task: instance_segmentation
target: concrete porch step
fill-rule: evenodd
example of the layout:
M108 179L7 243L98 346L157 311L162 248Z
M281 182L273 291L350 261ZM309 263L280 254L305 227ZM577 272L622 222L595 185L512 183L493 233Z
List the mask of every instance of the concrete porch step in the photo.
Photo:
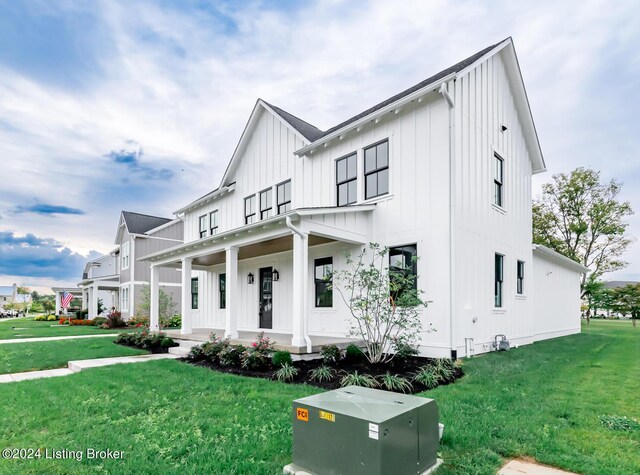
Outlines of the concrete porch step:
M190 352L190 347L188 348L184 346L179 346L177 347L173 347L168 350L169 354L176 355L180 357L186 357Z

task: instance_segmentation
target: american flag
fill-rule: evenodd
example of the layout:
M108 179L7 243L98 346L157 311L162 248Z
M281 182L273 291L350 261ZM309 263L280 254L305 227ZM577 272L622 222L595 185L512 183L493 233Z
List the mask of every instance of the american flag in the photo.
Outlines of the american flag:
M73 295L65 291L64 290L62 296L61 300L61 304L62 308L67 308L73 298Z

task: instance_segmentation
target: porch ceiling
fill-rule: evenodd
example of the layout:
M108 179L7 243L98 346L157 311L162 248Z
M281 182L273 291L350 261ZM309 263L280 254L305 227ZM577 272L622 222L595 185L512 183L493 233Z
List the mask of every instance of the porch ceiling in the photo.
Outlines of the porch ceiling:
M247 245L239 248L238 259L241 260L293 250L293 235L289 235L280 237L253 244ZM225 263L225 251L220 251L213 253L193 258L193 265L202 266L210 266ZM309 235L309 246L314 246L336 241L335 240L320 236L313 235Z

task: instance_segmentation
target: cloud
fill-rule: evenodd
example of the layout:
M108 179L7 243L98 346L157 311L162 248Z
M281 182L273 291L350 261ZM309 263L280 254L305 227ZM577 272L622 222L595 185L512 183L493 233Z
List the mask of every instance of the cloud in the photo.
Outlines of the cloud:
M141 175L141 177L145 179L166 181L171 179L175 175L172 170L165 168L155 168L141 162L144 153L142 149L135 151L127 151L123 149L119 151L112 151L108 154L106 156L113 161L118 164L124 165L128 168L130 172Z
M39 237L33 234L27 234L23 236L19 236L10 231L0 231L0 275L9 275L35 277L44 277L61 280L80 280L83 267L86 261L99 257L99 253L91 251L87 257L71 250L62 243L54 239Z
M40 203L41 204L36 204L27 206L19 205L15 207L13 211L16 213L24 213L28 212L45 215L61 214L66 215L82 215L86 213L79 209L63 206Z

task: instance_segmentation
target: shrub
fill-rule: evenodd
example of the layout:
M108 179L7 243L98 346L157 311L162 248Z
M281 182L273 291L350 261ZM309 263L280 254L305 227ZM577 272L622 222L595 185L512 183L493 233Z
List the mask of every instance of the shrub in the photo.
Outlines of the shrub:
M248 348L242 353L241 358L242 367L248 369L258 369L266 366L270 359L270 356L273 350L273 342L271 342L269 338L264 336L264 332L260 332L258 336L257 340Z
M327 345L322 347L320 353L322 359L325 364L334 364L338 363L341 357L341 351L336 345L332 344L333 345Z
M179 344L175 342L172 338L166 336L161 340L160 344L161 348L166 349L173 347L179 346Z
M345 357L347 360L354 361L359 360L364 357L364 355L361 349L356 345L352 343L347 346L345 352Z
M187 358L191 361L199 361L203 359L204 358L204 354L202 349L202 345L195 345L190 348L189 355L188 353Z
M433 366L436 374L441 382L447 382L453 377L455 368L454 361L448 358L439 358L435 360Z
M230 340L227 338L223 339L214 334L211 334L210 340L201 345L204 357L211 362L217 362L219 355L225 348L230 346Z
M400 343L395 346L395 358L401 361L405 362L411 358L415 357L419 355L419 351L416 346L404 343Z
M150 322L149 317L136 315L132 317L127 322L128 326L143 327L148 327Z
M245 347L241 345L235 346L230 345L222 350L218 355L219 361L221 366L240 366L241 362L241 355L246 351Z
M421 384L427 388L431 389L437 386L440 379L438 375L435 371L433 366L421 366L413 375L413 381Z
M168 337L163 333L153 333L148 331L148 329L136 332L126 333L119 334L114 341L116 343L130 346L134 346L139 348L148 350L152 352L164 352L168 348L179 345L174 340Z
M378 377L378 385L390 391L403 392L410 392L413 388L409 380L401 376L392 374L388 372L383 375Z
M283 366L286 364L291 365L293 364L291 355L289 351L278 351L273 354L272 358L272 362L274 366L278 367Z
M94 326L99 326L106 323L107 322L107 318L105 317L95 317L92 321Z
M340 382L341 387L350 386L349 385L366 387L370 388L374 388L378 386L377 380L373 377L367 374L361 374L356 371L352 373L344 372Z
M293 379L299 372L299 370L290 364L285 363L275 372L275 376L278 381L289 381Z
M48 315L46 318L47 321L56 321L57 319L58 318L54 315Z
M108 316L106 321L101 325L107 328L122 328L127 326L127 323L123 320L120 312L113 312Z
M332 368L326 365L322 365L309 371L309 380L316 381L320 383L331 381L335 377L336 373L335 369Z
M39 316L34 317L34 321L46 321L46 316L42 315L37 315Z
M160 323L162 327L172 328L176 328L181 327L182 323L182 319L180 315L174 315L170 317L160 318Z
M59 324L61 325L65 324L69 324L77 326L89 326L94 324L92 320L71 319L67 317L63 317L59 319Z

